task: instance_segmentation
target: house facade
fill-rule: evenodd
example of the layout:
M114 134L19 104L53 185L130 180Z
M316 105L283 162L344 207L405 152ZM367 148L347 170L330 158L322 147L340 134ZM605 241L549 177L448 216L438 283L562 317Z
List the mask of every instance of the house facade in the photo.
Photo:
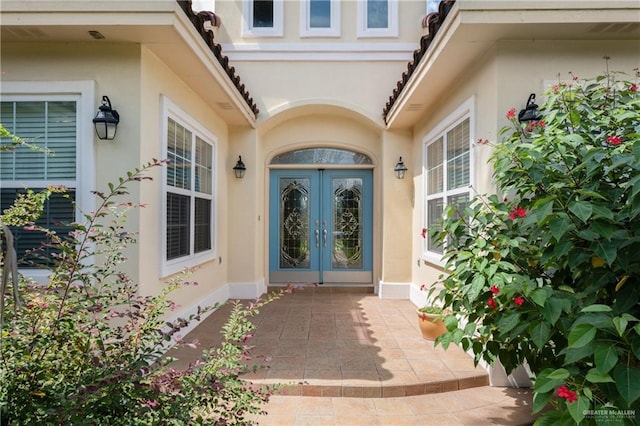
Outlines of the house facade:
M199 283L176 293L177 316L195 311L198 305L261 296L269 285L293 283L371 287L380 297L410 299L419 306L425 300L419 286L435 282L442 271L442 248L420 235L421 228L438 226L445 205L466 203L476 193L493 193L489 146L476 144L479 138L495 140L509 108L523 109L531 92L541 101L544 90L556 81L570 79L568 72L587 78L603 72L607 55L610 68L630 73L640 65L640 5L635 1L542 1L306 0L114 1L4 0L1 9L1 123L12 132L56 152L56 157L18 152L1 155L3 207L19 188L62 184L72 189L76 204L87 213L97 205L92 192L152 159L170 159L169 165L151 170L154 180L130 187L130 200L148 206L128 214L129 227L138 233L138 244L127 249L125 269L143 294L156 294L168 280L187 268L194 268L190 279ZM104 95L121 117L114 140L98 140L92 122ZM70 220L79 213L58 203L49 207L51 221ZM395 176L399 162L407 167L404 179ZM240 160L245 168L242 179L234 175ZM23 269L35 277L43 272Z

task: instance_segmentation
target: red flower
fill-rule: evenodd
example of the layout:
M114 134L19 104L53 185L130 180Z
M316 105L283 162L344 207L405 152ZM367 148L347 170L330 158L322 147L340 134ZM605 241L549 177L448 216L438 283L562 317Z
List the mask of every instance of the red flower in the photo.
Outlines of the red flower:
M420 287L420 290L423 291L426 289L426 284L422 284Z
M498 287L494 285L490 287L490 289L491 293L496 294L498 294L500 291Z
M511 120L511 119L515 118L516 114L516 109L512 107L507 113L506 116L506 118Z
M493 297L489 297L487 303L490 308L495 310L497 305L496 304L495 299Z
M635 84L631 84L631 86L629 88L630 91L638 91L638 85L634 83Z
M526 216L526 210L519 206L518 206L512 210L509 216L510 219L513 220L517 218L522 218Z
M562 386L558 387L556 391L559 397L566 399L569 403L575 402L577 399L577 393L568 389L565 385L560 385Z
M513 299L514 303L518 306L522 306L522 303L523 305L525 301L523 297L519 296L518 296Z
M619 145L622 141L622 139L620 136L614 135L615 136L611 136L607 137L606 141L611 144L615 146Z
M421 234L422 238L426 238L426 234L427 230L426 228L423 228L421 232Z

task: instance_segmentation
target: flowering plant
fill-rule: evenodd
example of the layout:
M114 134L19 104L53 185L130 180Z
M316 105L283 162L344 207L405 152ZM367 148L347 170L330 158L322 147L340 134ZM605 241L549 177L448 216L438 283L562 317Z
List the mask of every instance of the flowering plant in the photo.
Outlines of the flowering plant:
M54 252L51 258L51 274L46 285L33 284L21 279L14 298L7 300L0 294L0 424L111 424L126 425L161 424L251 424L248 415L260 413L276 386L258 387L242 380L241 374L249 370L251 348L247 343L255 326L250 320L264 304L280 296L275 294L248 306L236 303L221 331L222 341L219 346L205 349L200 359L184 370L171 369L171 358L162 356L166 349L183 345L194 347L197 342L183 342L179 335L187 326L214 307L198 308L198 313L167 322L166 315L176 307L169 296L180 287L196 284L184 281L185 275L180 274L155 296L138 295L138 286L121 270L126 247L135 242L135 235L125 228L127 212L143 205L117 201L128 195L127 185L150 179L147 175L151 168L161 166L163 162L154 160L110 185L106 192L96 192L99 204L95 212L84 215L84 222L69 224L73 230L67 237L33 224L28 226L45 233ZM29 192L0 215L0 223L23 227L41 216L45 199L58 189L50 188L41 193ZM7 260L0 255L0 266Z
M432 230L432 237L447 244L445 259L450 274L441 278L443 288L438 297L451 312L445 319L449 332L436 341L446 347L453 342L473 352L475 361L501 362L508 372L526 361L535 373L533 412L552 406L538 420L538 424L562 424L595 421L584 416L587 411L615 407L622 410L640 408L640 101L636 82L615 80L617 73L608 72L592 80L581 81L573 75L570 83L561 82L546 92L546 101L541 110L543 121L519 123L513 109L505 115L511 125L500 130L504 140L495 146L491 158L498 190L509 198L496 195L477 196L463 213L446 209L442 230Z

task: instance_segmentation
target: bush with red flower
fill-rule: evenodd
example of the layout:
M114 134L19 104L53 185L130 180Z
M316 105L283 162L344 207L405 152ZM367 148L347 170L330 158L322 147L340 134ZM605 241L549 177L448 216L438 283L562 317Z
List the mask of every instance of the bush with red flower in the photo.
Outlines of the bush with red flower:
M453 342L474 353L476 363L483 360L491 364L499 360L509 372L526 361L534 373L534 412L545 412L538 420L538 424L569 424L596 421L585 417L587 410L611 409L639 411L640 407L640 98L636 82L616 80L619 74L608 72L592 80L560 83L545 93L546 100L540 111L544 125L519 124L514 108L505 115L512 125L501 130L502 142L494 145L491 160L498 189L500 195L479 196L462 212L446 210L442 230L430 230L432 237L446 244L445 261L449 274L440 279L443 289L438 296L445 308L451 312L445 319L449 332L437 339L445 348Z

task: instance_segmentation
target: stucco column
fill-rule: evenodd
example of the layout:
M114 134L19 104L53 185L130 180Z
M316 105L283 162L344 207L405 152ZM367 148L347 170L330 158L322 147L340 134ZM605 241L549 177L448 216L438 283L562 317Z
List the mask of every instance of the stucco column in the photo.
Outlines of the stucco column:
M387 298L408 299L411 280L411 244L413 200L413 176L416 171L412 169L412 151L411 147L412 139L409 131L387 131L383 133L382 148L381 174L382 220L381 230L382 258L382 264L379 291L380 298ZM404 179L397 179L393 169L401 156L405 164L409 168Z
M256 130L249 128L239 128L230 131L230 140L227 163L229 176L228 187L228 243L228 273L230 298L253 299L264 293L265 280L262 273L261 253L265 250L264 235L264 220L262 216L263 188L264 165L257 160L257 153ZM245 176L241 179L234 176L232 169L238 160L239 155L246 166Z

